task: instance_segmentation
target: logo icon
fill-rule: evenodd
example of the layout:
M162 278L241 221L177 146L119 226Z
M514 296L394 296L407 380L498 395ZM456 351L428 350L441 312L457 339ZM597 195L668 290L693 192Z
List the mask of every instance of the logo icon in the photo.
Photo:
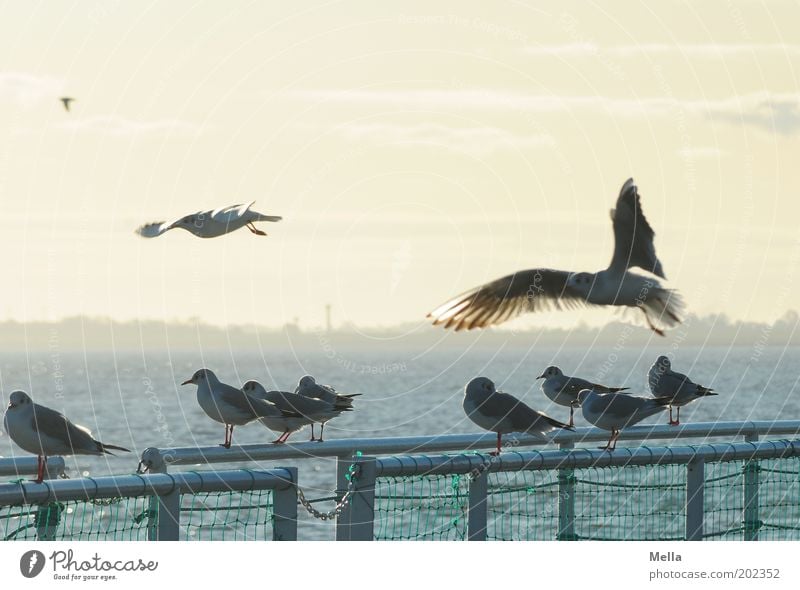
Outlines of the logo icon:
M23 554L20 560L20 570L23 576L27 578L33 578L39 575L45 567L45 557L43 553L37 550L30 550Z

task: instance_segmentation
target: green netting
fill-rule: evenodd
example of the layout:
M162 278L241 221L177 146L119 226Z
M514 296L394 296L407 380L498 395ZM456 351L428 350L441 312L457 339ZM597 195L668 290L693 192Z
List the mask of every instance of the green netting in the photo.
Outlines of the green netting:
M686 465L635 466L488 473L487 538L498 540L683 540L685 535ZM708 540L800 540L800 457L756 461L709 462L705 464L704 507L704 538ZM445 475L381 478L376 481L375 530L377 539L465 539L467 535L469 476ZM745 511L745 481L758 484L757 511ZM559 513L574 505L572 525L561 527ZM747 518L757 513L755 520Z
M0 533L4 540L84 540L91 541L114 540L147 540L149 499L145 497L132 497L93 502L81 501L56 502L45 505L0 506Z
M0 534L4 540L85 540L89 541L120 540L143 541L148 539L148 527L156 522L159 505L149 496L114 498L109 500L56 502L46 505L0 506ZM273 499L271 490L242 491L232 491L220 493L182 494L181 499L180 539L186 540L272 540Z
M376 540L464 540L467 534L469 477L465 475L427 475L408 477L384 477L376 479L374 511L375 515L374 530Z
M272 540L273 503L271 490L240 491L233 491L222 493L206 493L191 495L182 495L181 500L181 540Z
M560 488L558 471L530 471L489 473L488 523L487 538L499 540L553 540L557 539L600 540L682 540L684 533L685 467L678 465L654 465L579 469L562 471ZM574 523L572 532L559 529L559 502L568 500L571 492L574 503Z

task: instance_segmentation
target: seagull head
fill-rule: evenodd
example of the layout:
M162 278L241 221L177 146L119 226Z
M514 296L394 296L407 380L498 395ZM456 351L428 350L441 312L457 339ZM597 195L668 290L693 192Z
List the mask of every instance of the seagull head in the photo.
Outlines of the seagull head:
M13 391L9 397L8 410L14 410L18 408L22 408L30 406L32 404L32 400L29 395L22 391Z
M671 361L667 356L661 355L656 361L656 366L663 371L671 369Z
M217 381L215 374L209 369L204 368L196 371L191 378L181 383L181 385L192 384L198 385L203 382L208 382L212 383Z
M299 380L298 384L298 388L303 388L312 386L316 384L315 378L309 375L305 375Z
M567 287L581 295L588 297L593 287L596 278L595 274L586 272L580 272L576 273L572 273L567 280Z
M254 380L249 380L242 386L242 390L246 393L250 395L257 395L266 393L265 387L258 382Z
M470 381L467 385L465 390L465 394L473 394L483 396L488 396L495 392L495 384L489 379L485 377L477 377Z
M205 215L199 214L190 214L178 220L172 224L172 227L184 229L193 233L198 229L202 228L204 224Z
M539 379L545 379L553 377L562 376L563 372L558 367L554 366L548 366L545 370L541 375L536 378Z

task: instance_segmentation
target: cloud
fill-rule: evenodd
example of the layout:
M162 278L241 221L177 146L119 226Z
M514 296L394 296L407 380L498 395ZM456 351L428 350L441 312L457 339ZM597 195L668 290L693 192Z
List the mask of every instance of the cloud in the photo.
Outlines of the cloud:
M349 123L336 129L345 138L352 141L366 141L412 147L420 144L443 145L455 150L478 156L484 156L499 150L512 149L531 149L552 147L556 144L554 138L548 134L518 135L501 128L488 126L459 128L433 123L406 125L382 123Z
M91 117L77 119L60 124L60 128L76 132L85 132L120 137L125 137L143 135L188 135L195 136L200 134L200 126L185 121L170 119L165 119L149 121L144 121L128 119L115 115L100 115Z
M620 58L629 58L649 56L669 56L707 59L759 55L774 57L779 56L796 57L800 56L800 45L783 43L737 43L677 44L655 43L609 46L602 46L589 42L567 44L534 46L528 46L523 49L524 53L531 56L592 57L606 56Z
M0 99L9 98L24 106L29 106L47 98L55 99L59 96L59 92L63 85L61 81L53 78L18 72L0 72Z
M372 104L406 108L442 109L450 112L454 109L517 111L523 113L571 113L583 110L613 114L619 117L632 118L673 116L679 112L735 124L748 124L769 132L790 135L800 130L800 94L759 92L738 96L704 100L659 96L633 98L593 95L537 95L485 89L442 89L354 90L322 89L293 91L287 94L292 98L319 102L352 105Z

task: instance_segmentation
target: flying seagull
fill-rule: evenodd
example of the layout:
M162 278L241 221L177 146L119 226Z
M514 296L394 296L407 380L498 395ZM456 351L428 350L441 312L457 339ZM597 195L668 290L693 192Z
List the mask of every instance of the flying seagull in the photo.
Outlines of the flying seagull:
M542 436L549 431L559 428L574 431L573 427L553 419L531 408L512 395L497 391L494 384L490 379L483 377L476 377L466 385L462 406L469 419L482 428L497 434L497 444L496 451L490 454L495 456L501 453L502 435L514 432L526 433Z
M611 437L603 449L613 451L621 429L635 424L655 414L665 410L670 400L666 398L651 398L621 393L609 393L601 394L589 389L585 389L579 392L578 397L574 404L580 406L584 418L592 424L602 429L611 431Z
M623 391L629 389L625 387L609 387L593 383L577 377L571 377L564 375L560 368L551 365L536 379L544 379L541 388L543 392L550 400L559 405L570 407L570 413L569 426L574 426L574 403L577 399L580 391L584 389L591 389L600 393L610 393Z
M63 104L64 108L67 112L70 112L70 105L75 99L71 97L61 97L60 100Z
M108 454L113 455L112 450L130 452L125 448L103 443L93 438L89 430L73 423L62 414L50 408L34 403L29 395L21 391L13 391L10 396L4 419L4 427L11 439L25 451L37 455L38 463L36 483L42 483L47 456L60 455L99 455Z
M662 278L666 278L656 254L653 242L654 232L644 217L637 188L632 178L628 179L621 189L615 209L611 211L615 240L614 253L607 269L595 273L566 271L541 268L520 271L472 289L448 301L428 314L434 325L443 324L445 328L453 327L456 331L497 325L524 313L550 309L568 309L586 305L631 307L640 309L649 328L660 335L664 336L664 330L680 323L683 304L678 292L664 287L656 278L632 272L629 268L638 267Z
M205 238L211 238L218 237L244 227L248 228L252 233L262 236L268 235L254 226L254 222L264 221L273 222L281 221L282 217L261 214L250 209L256 201L252 201L248 203L234 205L211 210L197 212L180 218L172 222L153 222L141 226L136 231L141 237L150 238L157 237L170 230L177 228L186 230L198 237Z
M648 375L649 386L654 396L668 398L670 402L670 408L669 425L680 425L680 408L697 399L707 396L719 395L711 389L695 383L685 375L671 370L671 363L668 357L660 355L650 369ZM677 408L677 415L675 420L672 419L672 410L673 406Z

